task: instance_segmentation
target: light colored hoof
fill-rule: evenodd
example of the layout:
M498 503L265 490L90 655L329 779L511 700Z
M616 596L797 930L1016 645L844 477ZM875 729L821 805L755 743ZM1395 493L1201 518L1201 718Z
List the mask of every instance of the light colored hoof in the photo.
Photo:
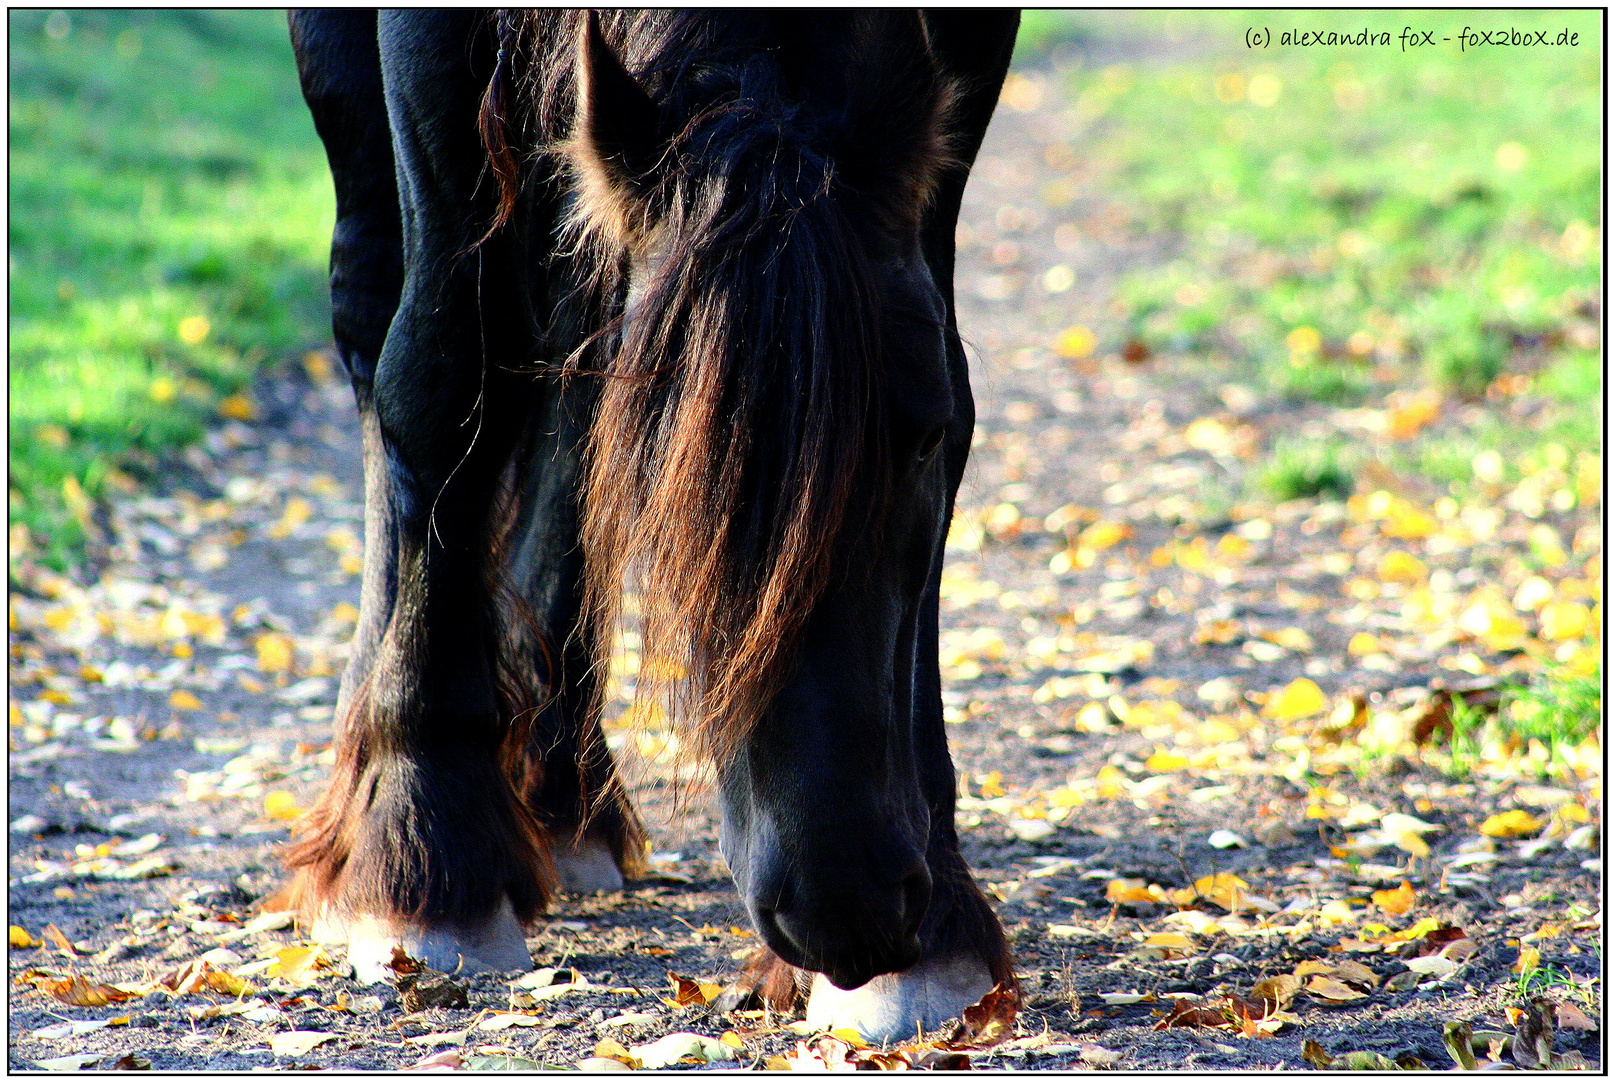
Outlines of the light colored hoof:
M837 988L820 973L814 977L806 1012L806 1023L813 1028L857 1028L873 1045L886 1045L935 1031L979 1001L995 984L986 966L974 956L919 964L904 971L879 976L850 992Z
M312 930L313 940L330 944L345 943L355 978L365 985L385 980L395 974L389 966L395 945L432 970L452 974L466 974L532 970L533 962L525 944L524 931L506 897L491 917L476 927L437 926L428 928L401 926L370 915L347 917L327 915L315 921Z
M569 894L581 894L620 891L624 886L624 878L607 846L598 840L585 838L575 844L558 846L554 852L554 863L560 891Z

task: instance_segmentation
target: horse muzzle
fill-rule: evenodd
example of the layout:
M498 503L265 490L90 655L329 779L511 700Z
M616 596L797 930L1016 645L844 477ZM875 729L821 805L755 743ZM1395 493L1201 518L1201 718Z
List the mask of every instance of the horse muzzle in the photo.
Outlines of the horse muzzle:
M897 861L893 872L858 873L829 867L810 878L797 872L779 881L776 876L762 874L753 893L745 889L745 903L764 942L788 964L824 974L835 986L850 991L879 975L909 968L922 958L918 933L932 893L932 878L923 860L913 851L910 858Z

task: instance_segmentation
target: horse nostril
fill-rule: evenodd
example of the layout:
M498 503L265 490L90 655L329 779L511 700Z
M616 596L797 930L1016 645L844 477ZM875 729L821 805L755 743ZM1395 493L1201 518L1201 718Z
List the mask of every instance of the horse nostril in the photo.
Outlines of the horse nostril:
M906 932L915 936L926 912L932 895L932 878L925 864L919 862L917 867L900 882L901 895Z

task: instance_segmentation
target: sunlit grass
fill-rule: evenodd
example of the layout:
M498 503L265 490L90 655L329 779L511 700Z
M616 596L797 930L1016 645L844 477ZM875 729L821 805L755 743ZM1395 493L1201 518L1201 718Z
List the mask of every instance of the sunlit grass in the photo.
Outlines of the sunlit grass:
M324 269L334 203L323 155L300 97L282 13L265 11L13 11L9 15L10 72L10 511L39 551L59 567L77 557L84 539L72 492L96 496L125 473L137 476L162 453L199 435L218 398L237 391L262 367L327 337Z
M1128 333L1156 352L1229 356L1252 368L1261 384L1289 397L1335 406L1356 406L1402 385L1434 385L1456 399L1478 400L1500 374L1537 375L1530 388L1559 406L1550 422L1576 446L1596 445L1602 426L1588 369L1598 369L1597 315L1600 302L1600 27L1591 12L1505 12L1506 26L1577 30L1582 43L1576 48L1459 52L1454 44L1422 50L1273 47L1248 51L1242 37L1247 26L1289 25L1285 13L1201 12L1029 12L1025 17L1019 55L1054 56L1060 66L1072 160L1100 175L1100 188L1123 200L1132 233L1169 240L1164 262L1126 271L1119 288ZM1374 17L1368 13L1319 12L1305 15L1304 27L1357 30ZM1425 18L1440 25L1486 17L1438 12Z

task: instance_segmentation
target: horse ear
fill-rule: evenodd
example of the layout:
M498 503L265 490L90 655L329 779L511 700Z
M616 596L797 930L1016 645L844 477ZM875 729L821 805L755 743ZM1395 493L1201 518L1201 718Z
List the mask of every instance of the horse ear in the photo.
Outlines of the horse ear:
M847 125L841 155L844 164L865 173L862 183L875 191L893 185L897 200L916 209L925 206L951 158L947 128L953 93L950 80L943 76L932 52L920 13L914 9L895 9L864 16L852 38L844 88Z
M649 189L647 178L662 157L659 109L604 40L597 11L589 10L581 24L575 55L575 117L567 151L579 174L585 212L623 240L642 217Z

